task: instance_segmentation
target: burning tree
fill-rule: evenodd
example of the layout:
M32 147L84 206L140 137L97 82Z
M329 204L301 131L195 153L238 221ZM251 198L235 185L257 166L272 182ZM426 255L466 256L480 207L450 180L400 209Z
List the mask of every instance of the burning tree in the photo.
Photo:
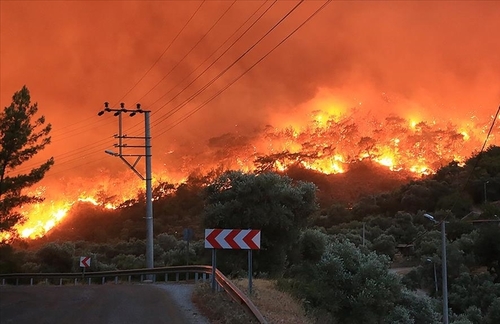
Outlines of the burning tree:
M21 90L14 94L12 103L0 113L0 232L10 232L13 226L24 221L24 216L16 209L25 204L41 201L42 198L23 193L23 189L27 188L40 181L55 161L51 158L41 165L26 172L17 168L29 160L51 142L49 135L51 128L51 124L45 124L44 116L36 118L35 115L38 110L37 103L31 105L29 89L24 85Z

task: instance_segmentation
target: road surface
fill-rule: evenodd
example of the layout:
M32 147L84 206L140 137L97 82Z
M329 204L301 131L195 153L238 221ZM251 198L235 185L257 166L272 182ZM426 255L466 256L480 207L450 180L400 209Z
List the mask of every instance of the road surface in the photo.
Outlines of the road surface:
M24 324L53 324L57 323L86 324L117 324L150 323L189 324L193 322L180 307L179 302L171 297L168 291L158 285L148 284L108 284L104 285L52 286L37 285L33 286L0 286L0 323L5 324L9 323Z

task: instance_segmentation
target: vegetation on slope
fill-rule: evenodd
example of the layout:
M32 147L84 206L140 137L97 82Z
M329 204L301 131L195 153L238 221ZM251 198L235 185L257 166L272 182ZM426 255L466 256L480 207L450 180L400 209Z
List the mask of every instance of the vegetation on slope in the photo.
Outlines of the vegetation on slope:
M321 322L342 323L372 322L381 323L431 323L441 320L441 290L435 291L433 268L441 269L441 245L439 229L422 215L430 212L438 221L446 220L450 319L455 323L500 323L500 228L497 221L500 214L500 147L491 147L487 151L468 160L463 167L453 163L440 169L435 175L406 183L389 191L367 194L359 199L348 202L335 196L321 200L318 206L315 202L314 186L283 175L268 173L246 175L239 172L217 173L202 181L198 177L155 202L155 261L156 266L186 264L210 264L210 254L203 248L202 229L206 226L252 228L261 229L263 234L262 250L254 253L254 278L277 278L281 286L302 301L309 314ZM145 248L141 201L117 211L90 209L71 219L51 235L36 242L17 243L13 246L2 246L0 268L1 272L78 271L78 259L81 254L93 256L92 271L98 270L136 268L143 266ZM224 251L218 254L218 268L235 278L246 275L246 254L239 251ZM389 265L402 262L411 265L413 269L401 280L387 272ZM182 239L182 230L187 227L195 228L196 238L189 246ZM329 179L314 184L320 189L329 187ZM437 287L441 286L440 270L436 272ZM428 293L430 298L419 296L416 291ZM343 187L334 189L340 193Z

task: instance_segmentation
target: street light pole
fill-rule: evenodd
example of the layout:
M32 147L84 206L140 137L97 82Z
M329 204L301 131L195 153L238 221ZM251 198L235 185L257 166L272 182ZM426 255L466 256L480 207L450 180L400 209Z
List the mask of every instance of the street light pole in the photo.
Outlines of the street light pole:
M436 221L432 215L428 214L424 214L424 218L425 217L436 224L441 224L441 233L442 265L442 277L443 311L443 324L449 324L448 311L448 297L447 276L447 266L446 243L446 228L445 224L446 224L444 220L440 222Z
M437 294L438 290L437 277L436 266L435 262L431 259L430 258L426 258L427 262L431 262L433 265L434 284L435 288L435 291Z
M444 219L441 223L441 228L442 250L442 282L443 304L443 324L449 324L448 315L448 298L447 275L447 265L446 242L446 232L445 223Z

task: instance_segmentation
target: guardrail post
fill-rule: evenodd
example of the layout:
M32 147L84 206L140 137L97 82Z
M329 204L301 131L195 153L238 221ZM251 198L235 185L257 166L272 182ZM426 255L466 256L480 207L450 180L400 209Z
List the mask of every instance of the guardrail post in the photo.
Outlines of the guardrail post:
M45 283L47 286L48 282L48 278L45 279Z
M60 278L59 283L60 286L62 286L62 278Z
M128 277L128 281L130 284L131 280L131 275L129 275Z
M102 277L102 284L106 283L105 282L105 277Z
M197 283L199 278L199 274L197 273L195 273L195 283Z
M74 281L74 285L77 285L77 280L79 279L75 278Z
M156 281L156 274L153 274L153 283L157 282Z
M2 285L5 285L5 278L3 278L2 281Z
M202 277L203 282L205 282L207 278L207 274L205 272L204 274L203 272Z
M88 285L91 285L91 278L88 278Z
M33 278L30 278L30 284L32 287L33 283Z
M143 281L143 277L145 277L141 274L140 280L141 284Z
M119 283L118 282L118 276L115 276L115 284Z
M179 281L179 273L176 273L176 281Z
M168 282L168 273L165 273L165 282Z

